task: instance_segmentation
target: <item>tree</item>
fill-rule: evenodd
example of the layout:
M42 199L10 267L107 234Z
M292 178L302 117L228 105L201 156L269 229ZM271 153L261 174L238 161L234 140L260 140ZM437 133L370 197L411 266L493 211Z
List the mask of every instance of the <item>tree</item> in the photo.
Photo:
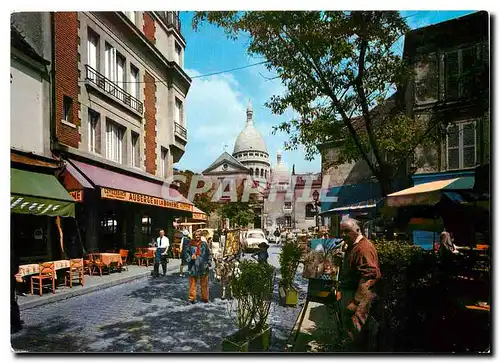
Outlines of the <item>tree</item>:
M208 215L209 215L218 209L218 203L212 202L213 190L200 194L196 194L194 197L193 204ZM179 171L178 174L186 177L186 182L179 183L179 192L186 198L188 197L192 179L195 174L189 170ZM202 188L202 181L198 181L198 188Z
M225 218L229 218L232 222L238 226L246 226L254 220L255 213L253 208L258 204L258 198L256 194L250 194L248 202L243 202L242 199L245 185L243 181L236 186L236 193L238 201L234 202L221 202L219 205L218 214Z
M393 107L386 113L378 111L378 118L374 116L376 106L383 107L388 99L396 90L396 85L404 83L411 74L402 59L396 54L395 43L409 30L404 20L397 11L345 11L267 12L250 11L246 12L197 12L193 20L193 28L197 28L200 22L206 21L224 28L229 39L235 39L243 33L250 36L248 53L267 59L265 65L268 70L275 72L286 89L284 95L273 95L266 104L275 114L282 114L289 108L294 109L299 116L274 127L274 132L281 130L290 134L290 140L285 144L285 149L296 149L299 144L305 145L307 159L311 160L318 151L316 145L333 140L342 140L337 158L331 164L336 165L364 160L380 184L382 195L387 195L391 190L391 181L406 164L416 147L424 143L436 128L434 123L415 121Z

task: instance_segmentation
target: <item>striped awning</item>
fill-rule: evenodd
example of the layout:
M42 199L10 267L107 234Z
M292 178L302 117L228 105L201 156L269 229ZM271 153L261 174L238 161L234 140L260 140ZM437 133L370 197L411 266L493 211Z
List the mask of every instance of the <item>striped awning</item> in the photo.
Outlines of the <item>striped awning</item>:
M330 209L319 214L323 215L325 214L340 213L352 211L358 211L376 208L379 203L384 199L380 198L378 199L372 199L365 201L345 206L338 207Z
M417 205L434 205L439 202L443 193L449 191L471 190L474 185L474 177L462 177L443 180L420 184L410 188L394 193L388 195L386 199L386 205L390 207L399 207Z

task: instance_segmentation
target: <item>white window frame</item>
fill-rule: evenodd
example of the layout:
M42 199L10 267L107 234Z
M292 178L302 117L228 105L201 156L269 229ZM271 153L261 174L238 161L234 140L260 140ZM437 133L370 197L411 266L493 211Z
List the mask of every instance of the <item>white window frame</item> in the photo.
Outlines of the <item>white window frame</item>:
M178 65L182 67L181 62L182 52L182 48L178 43L174 41L174 60Z
M132 64L130 64L130 94L137 99L139 99L139 90L140 88L138 83L139 81L139 69Z
M131 142L132 146L131 151L131 165L136 168L140 167L140 137L138 133L132 131L131 134ZM136 153L138 153L137 157Z
M163 178L167 178L168 168L168 149L162 147L161 149L160 160L160 177Z
M125 83L126 71L126 58L122 55L120 53L116 52L116 78L115 82L119 88L123 90L125 89L124 85Z
M72 104L72 100L71 98L67 96L63 96L63 106L62 121L66 122L67 123L71 123L71 116Z
M116 123L112 121L108 120L106 126L106 158L115 162L122 164L123 162L123 148L124 130L121 126Z
M100 132L99 127L98 129L100 114L92 110L89 109L88 114L88 148L89 152L93 153L97 153L99 152L98 148L97 141L98 132Z
M446 160L447 170L455 170L468 169L475 168L477 163L477 125L476 120L467 120L463 121L452 122L454 123L448 126L448 130L454 126L458 126L458 139L459 143L458 147L453 147L452 149L459 149L459 164L458 168L453 168L453 169L449 167L449 137L447 131L446 140ZM474 126L474 165L472 166L464 167L464 157L463 130L464 126L471 124L475 125ZM465 145L468 147L473 145Z
M183 123L184 117L183 113L184 113L183 103L179 98L175 97L175 122L184 127L184 121Z
M137 20L136 12L134 11L126 11L124 12L127 17L135 24L136 24L136 18Z

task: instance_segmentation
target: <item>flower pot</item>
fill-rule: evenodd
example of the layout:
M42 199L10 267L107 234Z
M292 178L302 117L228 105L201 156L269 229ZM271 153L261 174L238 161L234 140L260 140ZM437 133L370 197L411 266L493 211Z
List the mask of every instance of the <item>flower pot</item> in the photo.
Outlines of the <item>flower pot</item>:
M222 341L222 351L227 352L261 352L268 351L269 349L271 337L271 329L268 325L263 328L258 330L254 329L244 328L239 330Z
M286 289L282 287L279 288L280 305L285 306L293 306L293 307L297 306L298 302L298 291L297 289L293 287Z

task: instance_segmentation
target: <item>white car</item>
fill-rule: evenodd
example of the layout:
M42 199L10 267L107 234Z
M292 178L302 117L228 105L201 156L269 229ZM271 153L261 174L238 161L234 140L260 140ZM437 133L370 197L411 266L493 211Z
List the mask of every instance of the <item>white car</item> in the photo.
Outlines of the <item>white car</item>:
M264 233L261 229L251 229L246 232L245 241L245 246L247 251L250 250L258 250L259 248L259 244L263 242L268 243Z

